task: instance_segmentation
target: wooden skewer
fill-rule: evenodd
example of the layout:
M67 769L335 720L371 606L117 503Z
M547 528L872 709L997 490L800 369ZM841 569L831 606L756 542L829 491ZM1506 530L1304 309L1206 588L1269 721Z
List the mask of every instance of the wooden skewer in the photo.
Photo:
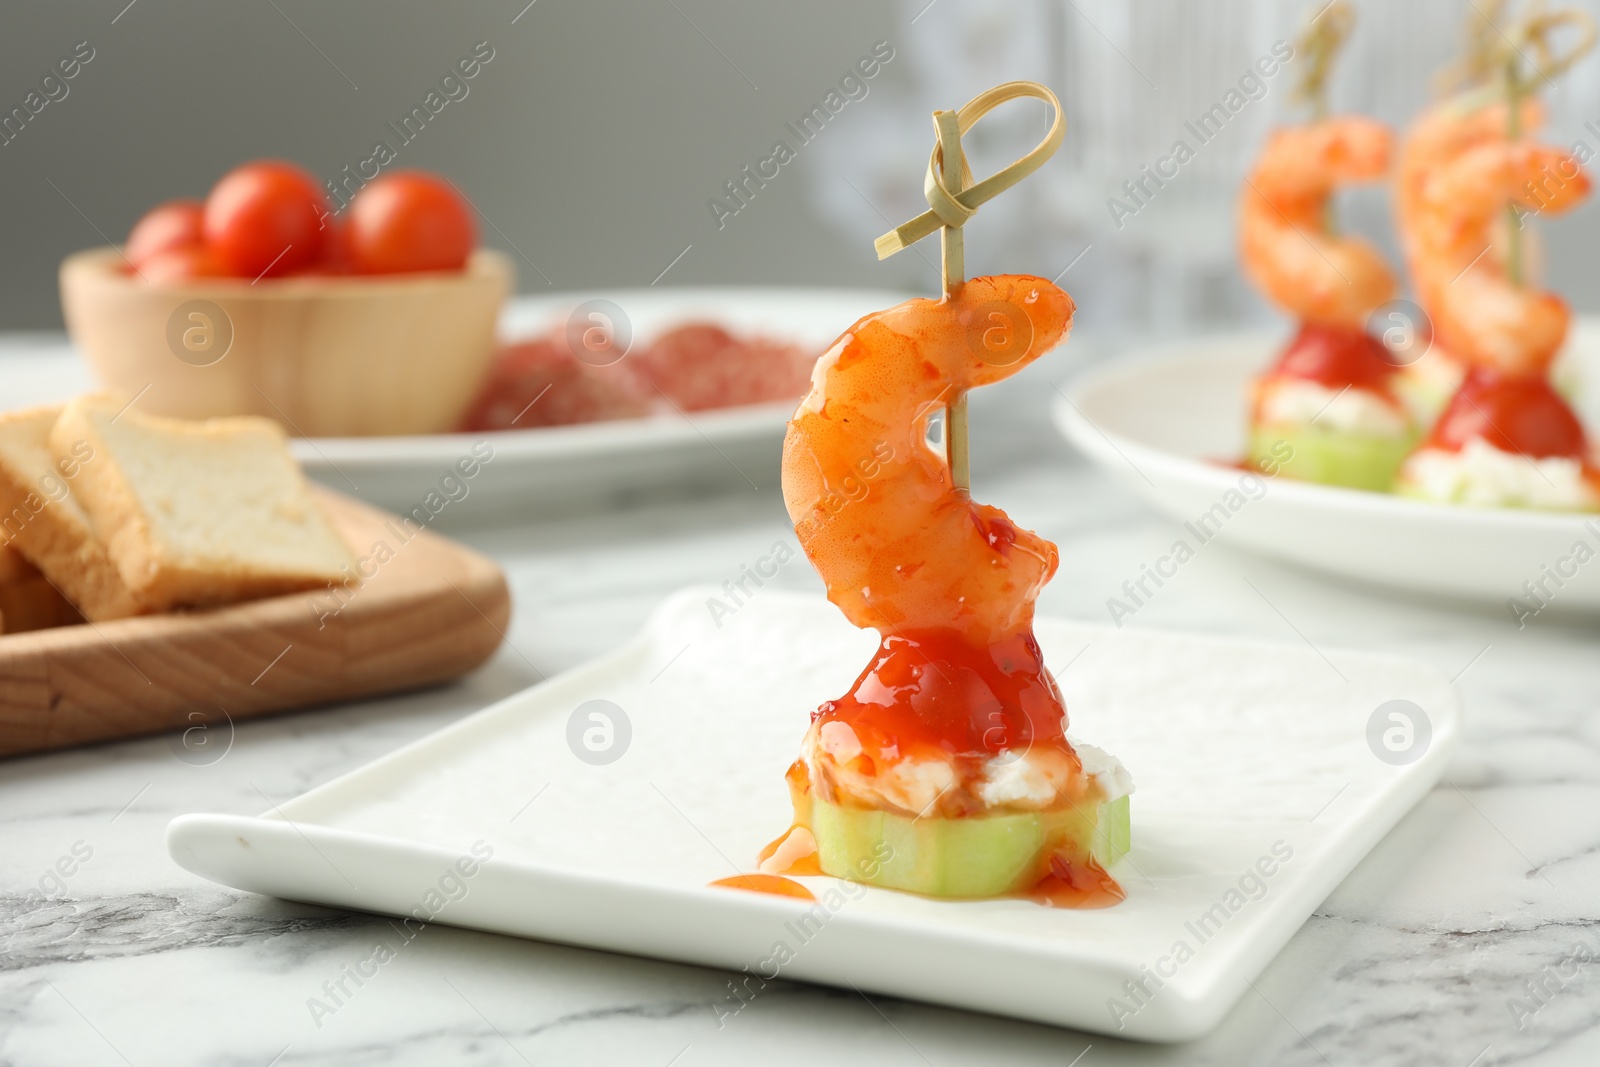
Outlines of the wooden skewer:
M1001 84L977 96L958 111L940 110L933 115L937 141L930 158L923 189L931 209L876 240L875 245L880 261L938 230L941 234L941 290L950 299L965 280L963 226L976 212L978 207L1035 171L1061 146L1065 129L1059 100L1048 88L1035 82L1020 81ZM974 182L960 137L1002 102L1029 96L1051 104L1054 120L1043 141L1026 155L981 182ZM949 406L946 419L946 448L953 481L960 489L970 489L967 397L964 390Z
M1504 209L1507 244L1505 262L1506 278L1515 286L1522 286L1524 279L1523 258L1523 243L1521 235L1521 220L1515 202L1510 202ZM1519 78L1517 64L1515 58L1507 58L1504 78L1504 93L1508 105L1507 120L1507 139L1517 141L1522 135L1520 116L1523 88Z
M1309 105L1314 121L1327 118L1327 82L1338 54L1349 37L1355 23L1355 11L1346 0L1331 0L1316 13L1296 41L1296 54L1305 60L1302 76L1293 91L1293 100Z
M949 193L960 194L970 185L972 176L961 144L958 112L940 111L934 114L942 170L954 176L944 178ZM945 432L947 458L955 485L970 491L970 459L968 426L968 396L964 391L947 409ZM959 226L943 226L941 230L941 289L946 298L951 297L965 279L964 262L964 228Z
M1314 13L1295 42L1295 57L1305 64L1300 78L1292 91L1291 99L1309 106L1312 122L1320 122L1328 117L1327 86L1338 55L1355 27L1355 11L1346 0L1331 0ZM1324 204L1322 212L1322 230L1330 236L1337 235L1339 227L1334 201L1330 197Z

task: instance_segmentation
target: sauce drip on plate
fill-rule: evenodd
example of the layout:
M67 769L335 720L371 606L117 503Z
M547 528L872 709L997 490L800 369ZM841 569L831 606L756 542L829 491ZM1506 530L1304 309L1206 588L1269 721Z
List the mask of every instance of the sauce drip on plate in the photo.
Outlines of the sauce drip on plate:
M763 873L735 875L708 883L709 887L721 887L810 901L816 901L814 894L803 885L785 877Z
M1093 909L1113 906L1126 898L1126 892L1091 855L1081 861L1056 855L1050 862L1050 872L1021 897L1049 907L1084 909Z

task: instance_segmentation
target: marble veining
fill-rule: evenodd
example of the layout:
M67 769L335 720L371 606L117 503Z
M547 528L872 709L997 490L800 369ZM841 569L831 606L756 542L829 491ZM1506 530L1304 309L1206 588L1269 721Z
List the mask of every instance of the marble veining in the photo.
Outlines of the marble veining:
M0 897L0 920L8 934L0 964L2 971L24 971L49 965L261 941L312 931L360 926L369 920L358 914L335 912L322 915L237 913L242 894L214 889L140 893L75 900L55 897Z

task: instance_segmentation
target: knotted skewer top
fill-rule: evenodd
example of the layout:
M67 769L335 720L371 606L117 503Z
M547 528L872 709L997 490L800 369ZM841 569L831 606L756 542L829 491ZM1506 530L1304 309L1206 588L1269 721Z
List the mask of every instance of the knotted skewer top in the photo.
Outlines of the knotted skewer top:
M957 230L973 217L981 205L1039 169L1060 146L1064 138L1065 126L1059 101L1049 88L1031 81L1017 81L1001 84L978 95L957 111L938 110L933 115L937 142L931 154L923 188L930 209L876 240L875 247L881 261L941 229ZM961 136L971 130L979 120L1001 104L1025 96L1048 102L1053 112L1053 122L1043 141L1026 155L982 181L975 183L961 144ZM962 280L946 277L945 290Z
M1445 70L1439 84L1443 90L1461 90L1454 106L1469 110L1503 100L1517 100L1537 90L1542 82L1548 84L1579 61L1596 44L1596 26L1593 17L1581 9L1546 9L1540 4L1530 5L1529 10L1502 30L1496 23L1504 6L1497 1L1468 17L1481 24L1469 33L1465 55ZM1563 28L1576 31L1577 37L1565 52L1557 52L1554 39Z
M1586 12L1575 8L1547 11L1537 5L1510 27L1501 37L1497 57L1510 94L1521 95L1537 87L1539 81L1549 81L1570 68L1595 45L1596 37L1595 20ZM1575 28L1579 37L1567 52L1556 54L1552 41L1553 35L1563 27ZM1537 56L1536 61L1528 57L1524 50L1531 47ZM1523 73L1524 61L1533 68Z
M941 280L943 293L949 294L965 280L963 226L983 204L1039 169L1063 142L1065 126L1059 99L1046 86L1030 81L1012 81L987 90L956 111L941 110L933 113L936 137L925 178L924 191L930 209L875 241L875 248L881 261L937 231L942 235ZM974 182L960 139L998 105L1024 96L1048 102L1053 112L1052 124L1043 141L1026 155L981 182ZM970 488L966 395L962 393L948 406L947 453L953 481L959 488Z

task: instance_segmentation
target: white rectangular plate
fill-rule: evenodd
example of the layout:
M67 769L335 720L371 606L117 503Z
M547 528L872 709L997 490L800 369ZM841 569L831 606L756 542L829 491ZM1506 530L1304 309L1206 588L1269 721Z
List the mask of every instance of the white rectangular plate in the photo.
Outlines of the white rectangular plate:
M759 848L788 828L791 813L784 778L816 704L845 692L875 647L875 635L854 630L826 600L766 590L713 619L710 588L683 590L661 606L640 636L613 654L519 694L256 818L189 814L170 824L168 846L179 865L224 885L288 898L868 990L1149 1040L1187 1040L1212 1027L1321 901L1441 775L1457 733L1457 699L1437 671L1406 660L1358 654L1040 620L1037 635L1065 693L1074 735L1117 753L1135 776L1132 853L1113 869L1128 898L1108 910L1054 910L1021 900L940 901L821 878L804 878L819 904L706 886L710 881L753 869ZM1409 763L1380 760L1367 737L1376 708L1398 698L1419 707ZM607 740L583 703L612 701L611 763L587 763L575 754ZM1392 746L1406 731L1382 716Z

